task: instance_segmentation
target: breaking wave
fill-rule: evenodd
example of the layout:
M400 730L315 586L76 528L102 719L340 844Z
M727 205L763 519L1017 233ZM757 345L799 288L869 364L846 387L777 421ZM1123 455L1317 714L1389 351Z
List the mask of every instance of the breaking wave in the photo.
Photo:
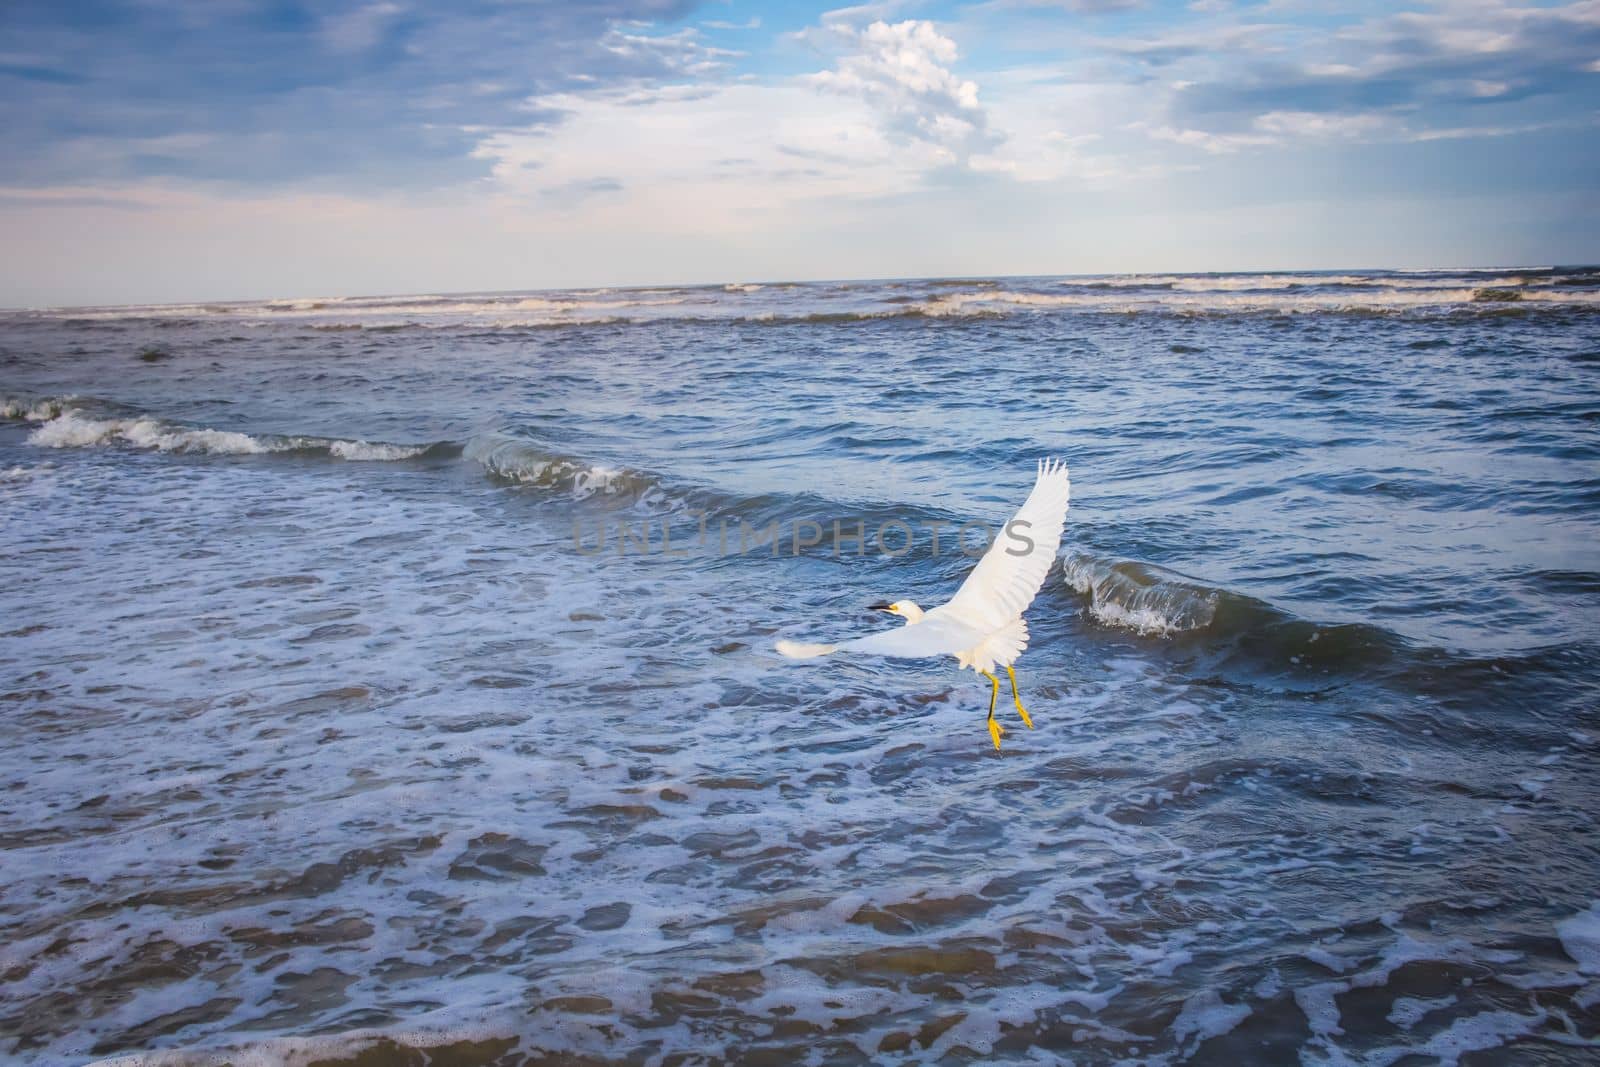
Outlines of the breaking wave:
M1294 285L1227 288L1188 289L1164 284L1140 294L1123 285L1114 288L1114 295L1087 287L1077 292L980 291L940 294L923 303L908 305L898 313L938 317L1003 314L1015 311L1073 310L1109 313L1226 314L1388 314L1414 312L1482 313L1484 303L1515 302L1552 308L1600 309L1600 292L1581 292L1506 286L1475 286L1468 288L1375 288L1358 292L1340 290L1307 292Z
M1403 637L1383 627L1364 623L1329 623L1305 619L1259 599L1203 583L1152 564L1099 557L1081 551L1068 552L1060 565L1067 586L1085 600L1087 615L1101 625L1142 635L1174 640L1227 661L1240 661L1253 667L1302 673L1330 673L1398 666L1415 667L1449 654L1429 649L1414 649Z
M338 460L358 462L385 462L412 459L446 446L432 444L412 445L307 436L255 435L237 431L182 425L144 414L113 416L97 414L77 405L74 398L34 400L7 399L0 407L0 416L37 424L26 440L34 446L52 448L79 448L118 445L161 452L241 456L275 453L321 453Z
M275 454L323 455L331 459L354 462L391 462L462 454L495 477L520 484L568 493L575 501L598 497L654 509L670 508L684 499L668 493L659 479L653 475L544 449L532 440L506 432L487 433L469 440L465 446L450 442L408 444L302 435L271 435L184 425L144 413L109 410L112 405L88 398L6 398L0 401L0 417L33 424L26 442L42 448L82 448L120 446L166 453L244 456Z
M1558 644L1488 657L1466 655L1440 647L1417 644L1384 626L1361 622L1329 622L1303 618L1263 600L1201 582L1148 563L1099 557L1083 551L1068 551L1060 562L1065 585L1083 600L1087 616L1100 626L1164 640L1187 656L1197 654L1226 675L1238 669L1284 677L1364 676L1385 679L1388 684L1428 692L1458 693L1465 687L1489 687L1528 672L1565 671L1594 658L1582 645Z
M1581 273L1556 274L1543 268L1523 270L1496 269L1425 272L1414 274L1392 273L1302 274L1294 273L1193 275L1173 274L1134 275L1061 279L1057 284L1063 289L1164 289L1188 293L1266 292L1330 288L1343 289L1448 290L1482 286L1515 287L1570 284L1594 284L1595 278Z
M1212 625L1224 592L1188 580L1148 564L1101 559L1073 551L1062 560L1062 573L1069 587L1088 600L1088 612L1101 623L1147 635L1165 636L1204 629Z
M496 432L473 438L467 445L463 454L495 476L510 481L549 490L566 491L575 501L603 495L649 508L665 508L676 502L651 475L545 450L532 441L504 432Z
M69 397L65 398L30 399L9 397L0 402L0 416L9 419L39 422L58 417L73 398Z

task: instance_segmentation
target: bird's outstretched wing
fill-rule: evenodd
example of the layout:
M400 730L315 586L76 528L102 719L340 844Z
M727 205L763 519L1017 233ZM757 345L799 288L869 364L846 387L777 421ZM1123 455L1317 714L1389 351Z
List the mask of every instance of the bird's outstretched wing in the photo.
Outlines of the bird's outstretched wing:
M993 543L952 599L939 609L984 634L992 633L1020 615L1037 595L1057 555L1070 498L1069 472L1066 463L1048 458L1039 464L1036 484L1011 522L997 534Z
M917 658L951 655L980 643L987 635L959 620L929 612L921 621L840 643L837 649L842 652L855 652L899 658Z
M959 621L935 612L929 612L921 621L835 644L823 644L779 640L775 646L777 651L788 658L809 659L841 652L851 652L899 658L921 658L955 654L979 644L987 635Z

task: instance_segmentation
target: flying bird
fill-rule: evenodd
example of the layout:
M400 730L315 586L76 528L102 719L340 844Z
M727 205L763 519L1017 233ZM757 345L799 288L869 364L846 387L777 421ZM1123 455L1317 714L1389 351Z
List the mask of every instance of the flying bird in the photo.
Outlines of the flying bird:
M991 682L987 728L997 751L1004 731L994 716L1000 686L995 667L1006 668L1015 706L1025 725L1032 730L1031 718L1020 700L1013 664L1028 645L1029 632L1022 616L1036 596L1057 556L1070 497L1069 471L1065 462L1050 459L1038 463L1036 484L1017 513L996 538L951 600L926 611L910 600L884 601L869 606L906 619L902 627L835 644L777 641L776 650L788 658L809 659L844 651L899 658L919 658L954 655L960 669L971 669Z

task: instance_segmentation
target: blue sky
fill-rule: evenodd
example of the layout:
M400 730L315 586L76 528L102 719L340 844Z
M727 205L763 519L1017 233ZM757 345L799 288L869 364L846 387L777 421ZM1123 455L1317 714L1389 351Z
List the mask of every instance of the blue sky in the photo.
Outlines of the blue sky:
M1600 260L1600 4L1490 0L1409 4L1116 0L1002 0L826 6L681 0L268 2L221 0L11 1L0 8L0 238L5 245L0 304L26 305L793 278L1564 263Z

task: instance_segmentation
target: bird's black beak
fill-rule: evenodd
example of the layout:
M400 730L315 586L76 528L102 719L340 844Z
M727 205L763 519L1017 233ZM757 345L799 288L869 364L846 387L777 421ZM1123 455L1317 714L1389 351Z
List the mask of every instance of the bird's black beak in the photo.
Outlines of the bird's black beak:
M892 606L889 602L877 602L868 606L868 610L879 611L883 611L887 612L891 610Z

